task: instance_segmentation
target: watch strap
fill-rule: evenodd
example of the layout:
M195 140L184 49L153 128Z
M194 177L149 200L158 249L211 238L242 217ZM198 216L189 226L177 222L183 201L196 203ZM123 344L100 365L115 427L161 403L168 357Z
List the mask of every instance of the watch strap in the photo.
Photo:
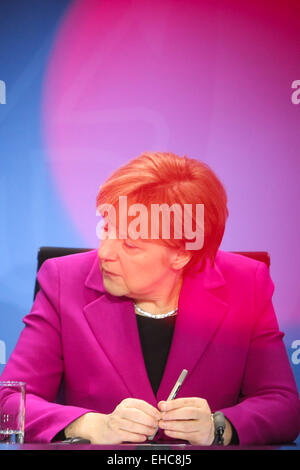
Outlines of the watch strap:
M225 418L224 414L221 412L216 412L212 414L213 419L215 431L214 436L214 440L211 445L224 445L224 434L226 425Z

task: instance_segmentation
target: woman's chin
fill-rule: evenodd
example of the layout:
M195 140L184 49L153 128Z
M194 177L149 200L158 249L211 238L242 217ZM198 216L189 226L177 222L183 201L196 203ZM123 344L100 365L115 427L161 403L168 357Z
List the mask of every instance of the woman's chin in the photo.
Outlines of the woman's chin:
M124 288L123 289L120 285L119 287L114 279L114 281L110 279L104 279L103 277L103 284L104 286L106 291L110 294L116 296L121 296L126 295Z

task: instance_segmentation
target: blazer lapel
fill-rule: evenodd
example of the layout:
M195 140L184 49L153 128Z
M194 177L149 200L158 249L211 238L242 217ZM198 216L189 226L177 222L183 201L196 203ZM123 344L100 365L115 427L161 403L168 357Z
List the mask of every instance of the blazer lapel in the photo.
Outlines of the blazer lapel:
M188 374L182 387L182 396L188 396L188 392L184 393L184 388L188 386L189 377L193 372L194 367L201 358L206 349L223 320L228 309L226 282L216 263L213 269L208 262L206 268L202 273L192 276L185 277L180 294L178 306L178 311L173 338L168 358L161 383L157 393L157 401L166 400L175 383L183 369L188 369Z
M132 300L124 296L116 298L105 291L102 280L102 275L99 266L98 256L97 255L95 261L85 283L86 287L99 291L99 296L94 300L86 305L83 310L92 331L104 352L119 375L121 379L127 388L130 396L142 399L155 406L156 404L156 399L149 380L143 357L139 336L136 318Z
M187 396L183 389L188 386L189 378L223 320L228 309L228 304L226 283L217 263L217 257L213 269L208 262L205 270L193 276L189 275L184 278L179 298L178 311L173 338L162 380L156 398L153 392L143 358L138 329L132 300L125 296L116 298L107 293L103 285L101 272L99 266L98 255L85 282L85 286L98 292L98 297L84 307L84 313L92 331L103 350L128 390L130 396L142 399L155 406L159 400L165 400L168 396L182 370L187 368L188 374L182 387L182 396Z

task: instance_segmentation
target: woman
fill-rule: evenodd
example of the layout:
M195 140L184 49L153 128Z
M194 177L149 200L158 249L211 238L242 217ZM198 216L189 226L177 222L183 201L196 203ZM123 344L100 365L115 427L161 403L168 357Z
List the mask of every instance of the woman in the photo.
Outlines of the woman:
M96 444L115 444L123 442L143 442L159 428L154 440L181 439L194 445L210 445L215 442L215 428L212 414L218 411L225 416L224 444L270 444L295 440L298 434L300 410L297 389L272 304L274 286L265 263L219 250L228 214L226 192L213 171L205 163L168 153L145 153L114 172L100 189L97 198L97 207L105 219L99 250L48 260L42 266L38 274L40 289L31 311L24 319L26 325L2 375L1 380L21 380L27 383L25 442L48 442L65 437L81 436ZM170 211L171 236L163 236L162 222L150 216L154 204L164 204L166 209L177 203L177 213ZM188 374L176 398L168 403L166 399L183 369L188 369ZM188 225L180 215L179 207L186 208L196 230L184 230ZM136 208L147 208L146 219L139 218L141 235L137 238ZM202 227L204 236L201 247L196 249L190 242ZM60 382L63 382L65 398L64 405L55 401ZM197 219L197 204L204 204L204 221ZM121 212L124 195L129 209L125 218Z

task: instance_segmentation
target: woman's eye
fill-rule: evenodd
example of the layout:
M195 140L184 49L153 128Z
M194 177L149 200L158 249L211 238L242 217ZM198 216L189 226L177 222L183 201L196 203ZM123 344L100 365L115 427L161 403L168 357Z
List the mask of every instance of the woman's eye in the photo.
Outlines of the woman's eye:
M136 248L136 246L135 245L131 245L127 243L125 243L125 246L128 248Z

